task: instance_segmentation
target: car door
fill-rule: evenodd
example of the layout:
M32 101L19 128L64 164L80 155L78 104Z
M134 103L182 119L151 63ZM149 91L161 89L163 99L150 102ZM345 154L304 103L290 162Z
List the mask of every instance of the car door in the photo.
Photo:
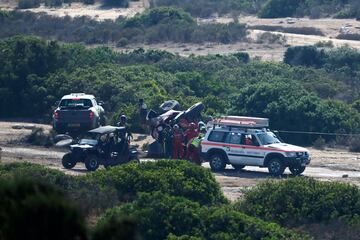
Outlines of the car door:
M226 140L226 149L228 157L229 160L231 164L238 165L243 165L245 162L245 157L244 159L245 151L245 147L244 149L241 145L241 141L242 137L241 133L233 132L231 132L227 135Z
M243 148L244 152L244 156L243 165L257 166L261 166L263 164L263 160L265 156L265 151L261 148L258 140L255 134L246 134L246 133L242 135L241 144L242 149Z

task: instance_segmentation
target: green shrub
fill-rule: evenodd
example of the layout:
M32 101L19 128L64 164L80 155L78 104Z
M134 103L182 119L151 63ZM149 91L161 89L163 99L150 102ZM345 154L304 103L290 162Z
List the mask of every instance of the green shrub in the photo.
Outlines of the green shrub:
M237 58L240 62L247 63L250 61L250 57L248 53L244 52L239 52L232 54L232 55Z
M44 0L45 4L45 6L52 7L58 7L62 6L63 2L63 0Z
M85 4L91 5L95 3L95 0L83 0L82 2ZM64 0L64 2L65 2L65 1Z
M126 47L124 46L128 45L128 40L126 38L122 38L118 41L117 46L118 47Z
M291 47L286 50L284 57L284 62L291 65L297 65L308 66L321 67L324 63L325 54L323 50L318 50L316 47L312 46L297 46L295 47Z
M91 183L97 184L102 187L109 186L113 187L117 190L119 198L123 200L133 200L139 192L150 192L159 191L165 194L184 197L202 204L219 204L227 202L222 193L219 186L211 172L208 170L185 161L176 161L162 160L162 161L142 163L143 164L128 164L114 167L108 170L99 170L86 176L87 180Z
M33 129L29 136L27 136L26 142L27 142L34 145L49 147L53 145L54 143L55 132L51 131L48 133L45 132L43 128L39 128L37 127Z
M316 47L321 48L333 48L334 46L333 42L330 40L328 41L320 41L313 45Z
M264 44L281 44L281 45L286 43L286 37L280 34L274 34L269 32L265 32L263 33L258 35L256 41L257 43Z
M19 0L18 3L18 8L22 9L35 8L39 7L40 5L40 0Z
M241 212L235 210L230 207L211 208L209 211L205 211L205 227L206 225L205 239L213 240L222 239L284 239L310 239L308 236L304 235L297 234L289 230L285 229L274 223L265 222L261 220L247 215Z
M218 14L221 15L230 13L231 14L242 12L242 13L253 14L259 10L261 6L266 0L259 0L255 1L251 0L225 0L219 1L199 0L195 1L189 0L150 0L150 6L151 8L163 6L169 6L181 8L190 13L194 16L201 17L208 17L214 14Z
M153 193L141 193L135 201L110 210L106 212L99 222L99 226L111 225L112 219L117 217L126 216L130 216L136 220L141 234L145 239L193 239L208 239L212 240L233 239L307 239L307 236L301 236L283 228L274 223L268 223L263 221L246 215L231 208L231 206L209 208L205 206L201 207L198 203L193 202L182 197L170 196L159 192Z
M129 7L129 0L103 0L103 5L108 6L118 7L127 8Z
M310 178L298 177L284 181L279 181L271 180L260 184L246 193L244 199L236 204L241 210L250 215L264 219L264 220L277 222L284 225L290 226L313 223L325 223L332 220L351 219L360 214L360 191L358 187L347 184L335 182L322 182Z
M200 214L200 205L182 197L174 197L162 192L157 192L153 193L140 193L136 200L131 203L124 204L117 208L112 209L106 212L103 218L99 222L100 225L105 223L109 224L115 216L129 216L135 219L138 225L140 234L146 239L164 239L171 233L178 236L187 234L194 236L198 235L200 232L199 228L201 227L202 221Z
M114 214L109 217L105 220L98 223L92 235L92 240L123 240L121 239L128 240L133 240L140 239L140 237L137 229L137 225L135 221L131 219L118 216Z
M350 140L350 144L349 149L351 152L360 152L360 137L354 137Z
M87 239L86 231L83 218L79 214L74 207L70 205L58 191L48 185L36 183L28 179L19 179L15 180L0 181L0 223L0 235L1 239L13 240L18 239L74 239Z
M104 210L117 204L118 200L115 190L105 186L101 188L94 184L90 184L82 177L78 177L66 175L62 172L46 168L40 165L27 163L14 163L12 164L0 165L0 179L5 180L13 179L20 176L35 180L44 184L49 184L54 186L60 190L66 196L85 214L87 215L104 211Z
M317 138L313 144L314 148L318 149L323 150L325 149L326 143L325 139L320 136L320 137Z
M268 0L263 6L258 14L260 18L272 18L289 17L293 16L302 1L300 0Z

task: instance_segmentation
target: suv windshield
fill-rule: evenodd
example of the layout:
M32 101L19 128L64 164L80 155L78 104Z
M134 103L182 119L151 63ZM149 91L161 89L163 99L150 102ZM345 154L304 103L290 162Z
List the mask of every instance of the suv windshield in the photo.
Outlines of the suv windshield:
M92 107L92 103L90 99L79 99L75 98L77 99L65 99L61 101L59 106L62 108L72 108L79 107L88 108Z
M265 132L267 133L261 133L257 135L259 139L263 146L264 145L265 145L277 143L281 143L281 142L274 133L270 132Z

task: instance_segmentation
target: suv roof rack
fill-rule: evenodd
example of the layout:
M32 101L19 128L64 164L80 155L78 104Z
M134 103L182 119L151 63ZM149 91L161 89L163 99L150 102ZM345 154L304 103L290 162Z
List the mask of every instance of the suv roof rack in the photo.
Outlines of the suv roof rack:
M72 93L69 95L76 96L83 96L87 94L83 93Z
M240 116L225 116L221 118L215 119L214 120L209 122L209 123L215 127L216 126L240 127L243 128L265 128L269 127L269 119L267 118L248 117Z

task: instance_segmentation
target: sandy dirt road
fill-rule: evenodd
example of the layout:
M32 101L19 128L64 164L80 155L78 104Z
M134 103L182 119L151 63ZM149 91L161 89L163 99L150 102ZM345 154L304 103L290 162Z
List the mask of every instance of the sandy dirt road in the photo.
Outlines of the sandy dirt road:
M257 43L257 37L265 31L257 30L249 30L249 41L239 42L230 44L210 43L196 44L190 43L186 44L172 43L170 42L158 44L131 44L125 47L118 48L113 44L106 44L118 51L127 51L139 48L150 49L160 49L176 53L182 56L216 54L229 54L241 51L249 52L250 57L268 61L282 61L285 52L288 46L312 45L322 41L331 41L335 47L346 45L360 49L360 41L339 40L335 38L345 29L345 33L360 34L360 22L353 19L338 19L324 18L320 19L298 18L292 18L291 21L287 18L261 19L254 16L240 16L238 19L240 23L243 23L253 27L262 25L271 26L291 27L296 28L310 27L319 29L325 36L295 34L272 32L271 33L284 35L287 40L285 44L271 43ZM71 6L64 4L63 7L55 8L49 8L42 6L38 8L28 9L23 11L31 11L37 13L44 12L51 15L63 17L66 16L74 17L85 16L101 21L106 20L114 20L120 16L125 17L131 17L146 10L150 5L148 0L143 0L135 2L131 2L129 8L104 8L100 4L86 5L79 3L72 3ZM197 18L198 24L215 23L221 23L226 24L232 22L233 18L229 16L224 17L202 18ZM0 2L0 7L11 10L16 8L16 1L5 0Z
M77 164L75 168L70 170L64 169L61 164L61 159L67 149L37 147L24 144L18 140L25 137L32 131L27 129L12 129L12 126L18 124L13 122L0 122L0 146L2 149L2 157L1 161L4 163L21 162L29 162L43 165L50 168L59 170L71 175L75 175L86 174L86 170L83 164ZM345 150L334 149L330 149L322 151L313 149L310 149L312 160L311 164L306 170L303 175L326 181L338 181L352 183L360 186L360 153L351 153ZM245 190L256 185L258 183L272 177L268 173L267 168L247 167L240 171L236 171L229 165L227 169L222 172L214 174L224 193L230 200L235 200L243 195ZM134 137L138 140L137 143L141 144L151 140L148 138ZM287 170L281 179L287 178L291 173ZM51 127L47 125L35 125L47 129ZM203 167L209 168L209 164L204 162ZM152 159L144 159L141 161L152 161Z

